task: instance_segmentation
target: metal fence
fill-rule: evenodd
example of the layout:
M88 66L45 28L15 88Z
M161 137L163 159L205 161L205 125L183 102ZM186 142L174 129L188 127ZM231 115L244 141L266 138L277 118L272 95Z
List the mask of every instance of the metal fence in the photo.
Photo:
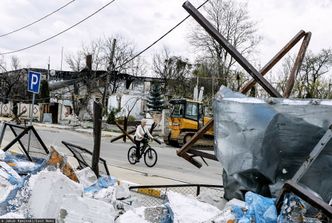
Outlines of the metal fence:
M170 191L176 192L187 196L191 196L196 197L203 193L214 194L220 195L222 198L224 194L224 189L222 185L195 184L181 184L179 185L156 185L130 186L129 189L134 196L138 197L142 205L148 207L161 205L165 203L167 198L166 193Z
M92 159L93 153L90 151L86 149L68 142L62 141L63 144L71 151L73 155L77 160L79 165L79 169L83 169L86 167L90 167L92 170ZM98 166L99 170L100 173L106 175L110 175L107 165L106 160L102 159L104 158L99 158Z
M33 158L45 158L49 152L49 151L45 144L33 126L23 126L17 125L10 123L4 122L0 133L0 144L1 146L6 130L10 130L14 136L15 138L8 144L3 148L3 151L7 151L14 148L14 146L18 144L19 146L18 148L27 156L28 160L33 161Z

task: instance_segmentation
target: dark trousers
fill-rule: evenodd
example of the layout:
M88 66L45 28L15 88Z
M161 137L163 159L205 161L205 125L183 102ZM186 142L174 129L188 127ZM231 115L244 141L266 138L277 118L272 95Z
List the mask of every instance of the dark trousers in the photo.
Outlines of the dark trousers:
M140 145L141 141L136 140L136 138L134 138L134 139L136 146L136 157L139 158L140 154Z

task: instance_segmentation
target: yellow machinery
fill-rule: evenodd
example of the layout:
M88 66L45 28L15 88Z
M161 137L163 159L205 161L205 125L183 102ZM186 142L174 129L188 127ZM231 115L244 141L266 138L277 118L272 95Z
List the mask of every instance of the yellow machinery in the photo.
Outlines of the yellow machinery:
M208 121L212 118L204 117L204 107L202 102L186 99L173 99L168 102L172 105L170 116L168 119L168 128L166 128L166 133L164 137L165 144L175 143L181 146L190 140L200 127L201 128ZM213 140L213 129L211 128L205 133L204 138L207 138Z

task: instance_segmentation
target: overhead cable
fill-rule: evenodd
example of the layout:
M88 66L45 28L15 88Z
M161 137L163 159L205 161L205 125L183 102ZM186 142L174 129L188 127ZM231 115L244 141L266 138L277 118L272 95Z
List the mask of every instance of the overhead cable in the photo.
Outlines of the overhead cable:
M25 47L16 50L4 52L2 54L0 51L0 55L6 55L15 53L29 49L44 43L66 32L70 30L80 24L87 20L101 11L108 6L114 2L116 1L114 0L112 0L91 14L73 25L58 33L49 37L48 38L41 41Z
M73 0L69 2L57 9L42 17L30 23L19 28L13 30L4 34L0 34L0 37L4 37L17 32L24 29L29 27L43 20L59 11L66 7L75 1L76 0Z

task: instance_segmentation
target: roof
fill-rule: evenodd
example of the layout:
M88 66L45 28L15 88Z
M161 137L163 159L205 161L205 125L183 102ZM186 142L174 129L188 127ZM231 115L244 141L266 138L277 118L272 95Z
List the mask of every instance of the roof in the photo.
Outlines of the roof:
M200 101L196 101L191 99L181 98L179 99L172 99L168 102L171 104L183 104L187 102L198 103L198 104L202 104L202 102Z

